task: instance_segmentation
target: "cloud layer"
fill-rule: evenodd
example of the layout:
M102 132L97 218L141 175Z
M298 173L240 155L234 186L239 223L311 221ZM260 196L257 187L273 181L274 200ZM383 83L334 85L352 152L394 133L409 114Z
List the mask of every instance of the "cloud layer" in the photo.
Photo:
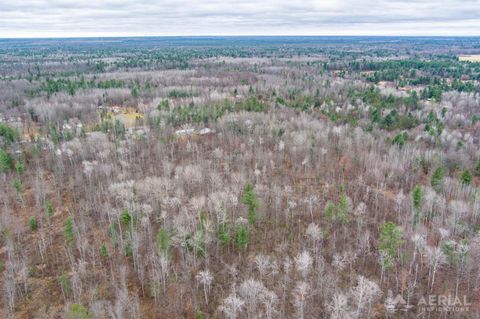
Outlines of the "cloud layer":
M480 35L480 0L362 0L235 0L115 0L93 1L78 0L74 1L60 0L23 0L21 1L0 1L0 37L100 36L159 35L366 35Z

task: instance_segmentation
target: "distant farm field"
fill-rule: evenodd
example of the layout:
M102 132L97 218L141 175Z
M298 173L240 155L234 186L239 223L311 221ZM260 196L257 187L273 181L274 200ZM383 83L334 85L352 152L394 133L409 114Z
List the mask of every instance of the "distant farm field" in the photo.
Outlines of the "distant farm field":
M135 112L131 112L133 113L124 113L118 114L114 116L115 119L120 121L126 128L129 128L134 127L139 119L143 118L143 114Z
M459 56L459 61L463 61L476 62L480 62L480 55L465 55L463 56Z

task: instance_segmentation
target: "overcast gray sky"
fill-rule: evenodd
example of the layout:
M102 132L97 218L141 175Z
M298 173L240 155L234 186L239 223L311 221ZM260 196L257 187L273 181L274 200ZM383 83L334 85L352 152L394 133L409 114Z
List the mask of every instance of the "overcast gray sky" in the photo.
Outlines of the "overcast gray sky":
M296 0L149 0L0 0L0 37L112 36L163 35L480 35L480 0Z

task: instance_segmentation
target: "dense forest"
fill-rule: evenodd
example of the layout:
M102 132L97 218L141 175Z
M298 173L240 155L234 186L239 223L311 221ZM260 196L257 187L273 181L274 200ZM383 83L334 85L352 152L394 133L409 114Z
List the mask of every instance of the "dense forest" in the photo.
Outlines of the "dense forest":
M480 62L459 57L480 55L480 38L338 37L168 37L164 38L18 39L0 40L0 277L2 318L230 318L333 318L480 318Z

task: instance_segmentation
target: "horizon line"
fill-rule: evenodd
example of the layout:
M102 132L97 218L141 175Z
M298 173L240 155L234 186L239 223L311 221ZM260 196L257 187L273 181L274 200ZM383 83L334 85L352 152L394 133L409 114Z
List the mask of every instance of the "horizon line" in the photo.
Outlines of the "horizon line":
M366 34L348 35L320 34L316 35L306 34L285 35L271 34L231 34L225 35L211 34L213 35L205 34L203 35L105 35L65 36L9 36L0 36L0 40L12 40L19 39L17 40L48 39L87 39L110 38L175 38L173 37L182 38L211 38L255 37L306 37L310 38L321 37L351 37L355 38L366 37L389 38L393 37L402 38L480 38L480 34L476 35L408 35L402 34L394 35Z

